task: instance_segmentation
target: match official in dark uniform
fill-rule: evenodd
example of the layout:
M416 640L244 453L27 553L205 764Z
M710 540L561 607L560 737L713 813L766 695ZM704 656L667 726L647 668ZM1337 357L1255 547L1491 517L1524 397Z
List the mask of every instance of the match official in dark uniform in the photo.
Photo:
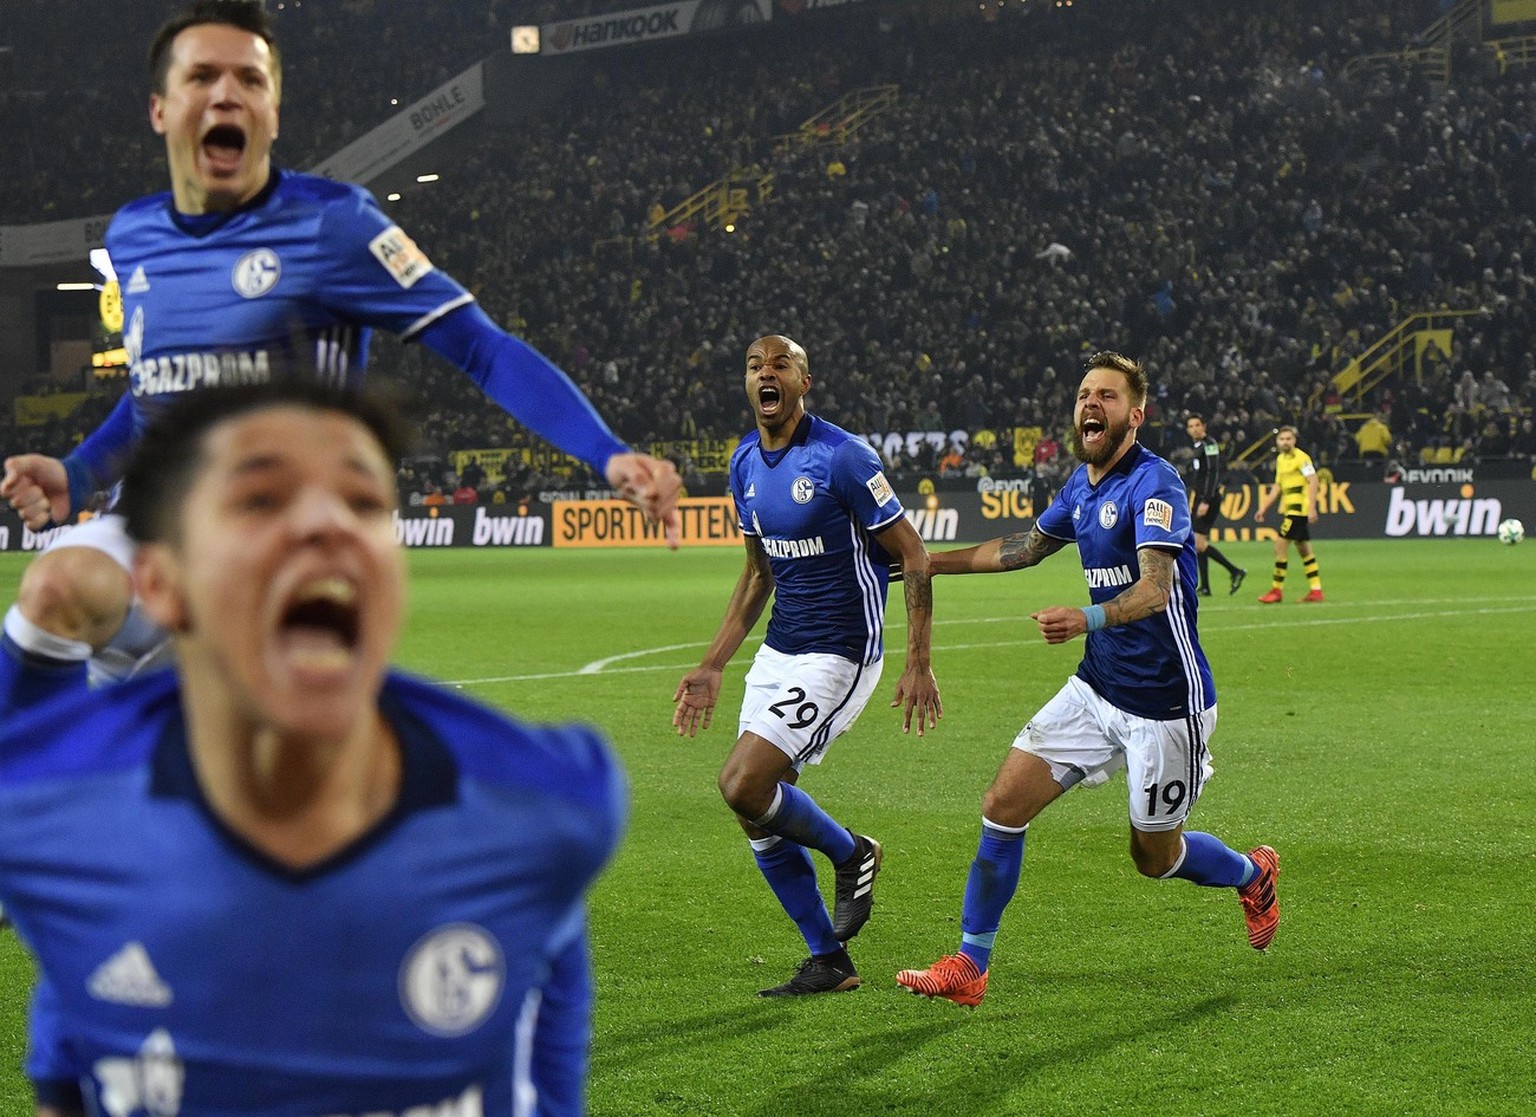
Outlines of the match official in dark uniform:
M1230 576L1229 594L1235 594L1242 584L1247 572L1229 561L1208 539L1219 516L1223 489L1223 473L1220 446L1214 438L1208 437L1203 416L1192 413L1186 420L1186 431L1193 442L1193 456L1187 478L1192 525L1198 558L1199 583L1197 593L1203 596L1210 596L1209 563L1212 558L1226 568Z

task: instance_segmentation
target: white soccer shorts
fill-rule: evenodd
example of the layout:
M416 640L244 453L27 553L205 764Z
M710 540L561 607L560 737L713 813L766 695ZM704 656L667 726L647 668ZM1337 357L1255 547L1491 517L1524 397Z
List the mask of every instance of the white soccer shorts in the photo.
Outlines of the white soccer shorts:
M818 653L787 655L764 645L760 648L747 675L738 733L753 732L775 745L789 757L798 772L806 763L819 764L831 742L853 725L877 687L883 668L883 658L870 665L861 665L837 655Z
M1121 768L1126 768L1130 822L1136 830L1154 832L1171 831L1184 822L1213 770L1206 744L1217 722L1216 705L1198 714L1172 720L1155 720L1132 715L1112 705L1081 679L1074 675L1019 733L1012 746L1047 761L1053 778L1067 790L1081 782L1093 787Z
M169 633L150 620L136 599L122 627L114 638L91 659L89 669L91 681L96 684L125 679L139 670L169 662ZM51 551L74 547L84 547L99 551L112 558L131 578L136 544L127 532L124 517L106 512L57 536L46 550Z

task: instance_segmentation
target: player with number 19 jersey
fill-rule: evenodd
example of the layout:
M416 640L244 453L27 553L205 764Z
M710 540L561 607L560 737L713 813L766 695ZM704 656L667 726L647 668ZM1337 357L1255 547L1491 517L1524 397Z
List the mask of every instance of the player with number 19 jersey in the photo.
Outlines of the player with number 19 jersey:
M883 618L891 557L871 536L903 515L902 505L885 479L878 457L866 441L812 414L807 414L787 448L765 452L756 429L745 436L731 458L729 478L742 533L758 538L770 562L775 596L764 644L784 654L830 653L867 666L881 659Z
M1111 626L1089 633L1078 676L1114 706L1141 717L1167 721L1209 709L1217 702L1211 671L1198 639L1196 620L1197 563L1186 492L1182 479L1170 463L1135 443L1098 485L1090 484L1086 465L1075 470L1049 507L1040 515L1036 526L1046 536L1077 543L1092 602L1099 605L1116 597L1139 578L1138 548L1153 547L1177 554L1176 575L1167 609L1135 623Z

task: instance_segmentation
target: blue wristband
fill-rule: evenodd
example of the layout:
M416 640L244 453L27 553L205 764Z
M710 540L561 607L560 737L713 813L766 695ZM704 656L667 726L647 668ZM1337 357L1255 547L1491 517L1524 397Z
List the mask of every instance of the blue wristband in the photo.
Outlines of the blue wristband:
M1107 622L1104 607L1098 603L1082 609L1085 616L1088 632L1095 632L1105 627Z

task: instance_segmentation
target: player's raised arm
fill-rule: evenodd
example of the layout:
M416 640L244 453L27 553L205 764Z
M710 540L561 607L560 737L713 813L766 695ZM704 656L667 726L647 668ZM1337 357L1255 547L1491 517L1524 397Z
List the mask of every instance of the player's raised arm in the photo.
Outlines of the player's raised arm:
M456 308L421 330L420 342L463 370L490 397L533 433L581 460L603 475L619 494L665 525L669 545L676 549L680 532L676 504L681 491L681 478L672 462L635 452L617 438L572 380L531 344L501 329L474 303Z
M907 616L907 651L905 665L890 706L903 708L903 731L910 732L915 717L918 735L923 737L926 729L935 727L943 712L938 685L931 668L932 591L928 566L929 556L921 538L904 515L874 535L886 552L898 556Z
M611 455L605 467L606 478L615 491L638 507L650 517L663 525L668 546L675 550L680 545L681 519L676 505L682 490L682 479L671 461L633 452Z
M39 454L22 454L6 459L0 486L0 499L6 499L30 529L39 530L49 522L62 523L85 506L92 493L108 487L118 479L133 441L132 395L125 392L105 421L63 460Z
M6 500L28 528L38 531L51 521L62 523L68 518L71 508L68 479L63 462L59 459L40 454L23 454L5 458L3 476L0 480L0 499Z
M675 709L672 723L679 735L695 736L698 729L709 729L720 689L723 667L733 656L759 619L772 593L774 582L767 555L759 539L750 535L744 537L747 561L730 598L724 618L699 666L684 675L674 694Z

